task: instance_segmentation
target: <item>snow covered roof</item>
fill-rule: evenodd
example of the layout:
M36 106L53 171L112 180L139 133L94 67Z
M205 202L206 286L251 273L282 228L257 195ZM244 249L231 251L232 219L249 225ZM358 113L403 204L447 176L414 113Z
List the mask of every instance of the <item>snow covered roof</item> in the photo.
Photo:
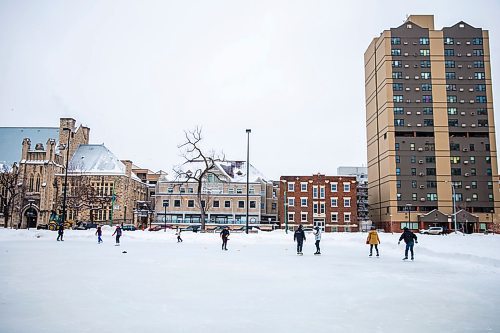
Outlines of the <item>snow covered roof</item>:
M19 163L22 156L22 143L24 138L28 138L31 140L32 148L33 150L37 143L41 143L45 146L49 139L59 140L59 127L0 127L0 159L3 163L11 165L15 162Z
M87 144L85 145L80 145L73 155L69 163L69 168L68 172L73 173L95 174L102 175L126 175L126 167L108 148L103 145L95 144ZM141 180L132 172L132 178L139 181Z
M229 182L246 182L246 177L247 165L245 161L225 161L221 162L215 162L216 169L212 173L219 174L221 178ZM202 170L205 166L203 161L195 161L190 163L182 165L177 169L186 172L190 171L194 174L198 170ZM265 176L251 164L249 166L249 182L254 182L267 181ZM160 181L185 181L185 178L176 178L177 175L175 171L171 174L165 174L160 177Z

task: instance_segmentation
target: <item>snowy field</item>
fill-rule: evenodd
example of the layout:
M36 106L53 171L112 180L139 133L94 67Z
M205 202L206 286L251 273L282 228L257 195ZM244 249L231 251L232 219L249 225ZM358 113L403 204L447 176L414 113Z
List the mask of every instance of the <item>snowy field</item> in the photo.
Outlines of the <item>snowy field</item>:
M237 332L500 332L500 235L479 235L419 236L414 262L402 262L404 246L396 244L398 235L381 234L381 258L369 258L364 234L323 234L322 256L314 256L314 243L312 235L308 234L303 257L296 256L292 234L285 235L283 231L254 234L231 234L226 252L220 250L220 240L217 234L183 233L184 242L178 244L172 231L150 232L146 231L124 232L121 247L115 247L110 228L105 228L104 243L98 246L94 231L65 231L65 242L56 242L57 233L49 231L0 229L0 332L62 332Z

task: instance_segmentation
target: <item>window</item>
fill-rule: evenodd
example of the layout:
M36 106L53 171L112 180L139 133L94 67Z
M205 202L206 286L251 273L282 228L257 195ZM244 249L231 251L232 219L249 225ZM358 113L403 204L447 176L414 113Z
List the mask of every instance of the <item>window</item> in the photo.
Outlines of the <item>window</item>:
M404 78L402 76L402 72L393 72L392 74L392 78L395 79L400 79Z
M238 194L242 194L242 188L238 188L240 187L236 188L236 193Z
M396 186L397 188L401 188L401 180L397 180L396 182Z
M307 192L307 184L308 186L307 182L302 182L301 185L301 192Z
M346 192L350 192L350 183L344 183L343 186L343 191Z
M181 207L181 201L177 199L175 200L174 201L174 207Z
M417 188L417 181L416 180L412 180L411 183L411 187L413 188Z
M421 74L421 78L424 79L431 79L431 73L429 72L422 72Z
M487 115L487 109L485 108L481 108L477 109L477 115Z
M447 102L450 103L456 103L457 101L457 96L453 95L448 95L447 98Z
M400 168L396 168L396 175L400 175L401 173L401 169Z
M229 194L234 194L234 188L229 188L228 191Z
M487 184L487 188L489 189L493 189L493 183L492 181L488 181ZM476 183L476 189L477 187L477 181Z
M416 168L411 168L411 175L414 176L416 175Z
M336 197L331 197L331 207L338 207L338 198Z
M320 202L320 214L325 214L325 202Z
M475 99L477 103L485 103L487 102L486 97L487 96L476 96L476 99Z
M446 60L445 63L445 68L455 68L455 61L450 60Z
M395 61L392 61L392 66L393 68L397 68L402 67L402 61L397 60L393 60Z
M173 192L173 187L169 187L168 189L167 187L167 192L168 194L172 194Z
M351 222L351 213L344 213L344 223Z
M401 54L401 49L392 49L391 51L391 55L394 56L400 56Z
M351 207L351 199L349 198L344 198L344 207Z
M188 208L194 208L194 200L188 200Z
M295 198L291 197L293 198L288 198L288 206L293 206L291 207L295 206Z
M478 120L478 127L488 127L488 120Z
M405 114L404 113L404 108L402 107L394 107L394 114L399 115Z
M433 119L424 119L423 125L426 127L434 126Z
M493 198L493 194L488 194L488 196L489 202L493 202L494 201Z
M225 201L224 202L224 207L226 208L230 208L231 206L231 201L227 200Z
M484 84L477 84L475 87L475 91L482 92L486 91L486 85Z
M436 175L436 168L426 168L426 174L427 176L431 176Z
M400 163L400 156L398 155L395 156L395 161L396 163Z
M293 222L295 221L295 213L291 212L292 213L288 213L288 221Z
M456 176L462 175L461 174L461 168L451 168L451 175Z
M302 197L301 200L301 207L307 207L308 205L308 201L307 203L308 199L306 197Z
M471 168L470 173L472 176L476 176L477 172L476 173L476 168Z
M331 213L331 222L338 222L338 213L334 212L336 213Z
M445 74L445 78L448 80L456 79L456 73L454 72L446 72Z
M445 49L444 51L444 55L447 56L454 56L454 49Z
M431 107L424 107L422 113L423 111L423 115L433 115L433 108Z
M458 127L459 123L458 125L458 120L456 119L449 119L448 122L448 126L453 127Z
M429 68L431 67L431 63L430 60L422 60L420 63L420 67L423 68Z
M459 202L463 201L463 197L462 193L455 193L454 198L455 196L454 200L455 198L455 202Z
M491 168L487 168L486 170L486 174L489 176L493 175L492 174L492 169Z
M486 164L491 164L491 157L490 156L486 156L485 159Z
M448 115L457 115L458 111L457 113L457 108L455 107L450 107L446 110L448 110Z
M432 95L423 95L422 98L422 102L425 103L432 103Z
M485 79L485 73L483 72L475 72L474 75L474 79Z
M313 186L313 198L318 198L318 186Z
M444 40L444 44L447 45L453 45L454 43L454 38L449 37L445 37Z
M308 214L306 213L301 213L301 222L307 222L308 218Z
M393 98L393 102L403 102L403 96L401 95L394 95Z
M245 201L241 200L239 200L238 203L238 208L245 208Z
M436 161L434 156L426 156L425 159L426 163L435 163L435 161Z
M419 39L419 44L422 45L429 45L429 38L427 37L422 37L420 38Z
M213 207L215 208L219 208L220 206L220 201L218 200L214 200L213 203Z
M472 196L472 201L478 201L478 194L477 193L473 193Z
M399 143L395 143L395 149L397 152L400 148L400 144Z
M256 201L252 200L253 201L249 201L250 208L256 208Z
M397 193L396 195L397 201L401 201L402 199L401 193Z
M474 49L473 51L473 55L476 56L484 56L484 54L483 49Z
M469 163L471 164L475 164L475 156L470 156L469 159Z
M337 185L339 185L335 182L336 183L331 183L331 192L337 192Z
M483 43L483 39L478 37L476 37L472 39L472 44L475 45L482 45Z
M320 198L323 199L325 198L325 186L320 186Z
M402 91L403 89L403 84L401 83L393 83L393 91Z
M394 45L399 45L401 44L401 40L400 37L392 37L391 40L391 44Z
M414 155L413 154L410 158L410 162L412 163L416 163L416 156Z
M318 214L318 203L319 202L315 201L313 203L313 214Z
M430 50L428 49L420 49L420 56L430 56Z
M417 193L412 193L412 199L413 201L417 201Z
M187 189L187 193L192 193L190 194L194 193L194 189L190 187L188 188Z
M180 193L183 194L181 193L186 193L186 189L183 187L180 188Z
M431 91L432 89L432 84L426 83L421 85L421 90L424 91Z
M477 181L472 181L471 184L471 188L473 189L477 189Z
M429 188L437 188L437 182L435 181L427 181L426 183L426 187Z
M473 67L476 68L484 68L484 62L482 61L474 61L473 63Z
M277 208L277 204L276 203L272 203L272 210L276 210Z
M404 126L404 119L394 119L394 126Z
M437 194L435 193L427 193L427 201L437 201Z
M294 190L294 184L295 186L294 182L289 182L288 185L288 191L293 192Z
M414 151L415 149L415 143L410 143L410 151Z
M206 206L206 201L205 200L201 200L201 206L205 208Z
M450 156L450 160L451 164L460 164L460 159L461 161L460 157L456 156L452 156L451 158Z

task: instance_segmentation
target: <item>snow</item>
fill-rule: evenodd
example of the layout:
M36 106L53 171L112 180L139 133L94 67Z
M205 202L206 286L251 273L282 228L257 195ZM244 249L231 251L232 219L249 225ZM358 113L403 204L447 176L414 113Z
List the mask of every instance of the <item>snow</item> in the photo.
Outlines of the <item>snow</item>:
M125 231L120 247L113 246L112 229L104 226L103 244L98 245L94 231L65 231L65 242L55 242L57 233L49 231L0 229L0 332L239 332L499 332L498 309L500 302L500 235L455 235L443 236L421 235L415 247L416 262L402 262L404 246L396 244L399 235L381 234L380 258L369 258L365 234L323 233L321 244L323 256L314 256L313 236L308 234L303 257L296 256L293 236L282 231L253 234L231 234L227 251L221 251L218 234L182 232L184 242L177 244L174 232Z
M125 174L126 168L124 164L107 148L103 145L91 144L86 145L80 145L73 155L70 161L70 168L71 172L97 173L116 174Z
M212 172L221 174L223 178L230 182L246 182L246 174L247 165L245 161L218 161L214 163L216 168L217 169ZM172 174L161 175L160 180L165 181L185 181L186 177L179 177L175 171L187 172L189 171L194 174L200 170L204 170L205 166L204 162L196 160L176 167ZM266 177L257 169L251 164L249 166L249 182L255 183L260 181L266 182Z

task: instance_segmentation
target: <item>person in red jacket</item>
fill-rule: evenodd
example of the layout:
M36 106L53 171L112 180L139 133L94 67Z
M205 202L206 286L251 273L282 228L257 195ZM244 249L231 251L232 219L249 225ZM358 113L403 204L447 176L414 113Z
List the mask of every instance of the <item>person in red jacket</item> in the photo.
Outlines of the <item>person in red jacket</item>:
M373 247L375 247L377 258L379 255L378 244L380 244L380 240L377 232L374 226L372 226L370 231L369 232L367 237L366 244L369 244L370 246L370 252L369 256L371 257L373 254Z

